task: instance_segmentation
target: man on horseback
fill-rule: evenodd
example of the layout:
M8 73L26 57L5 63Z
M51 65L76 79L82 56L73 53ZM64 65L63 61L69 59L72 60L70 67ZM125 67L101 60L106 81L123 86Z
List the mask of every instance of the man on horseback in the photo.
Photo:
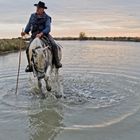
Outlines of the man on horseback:
M33 40L33 39L37 37L44 40L44 39L49 41L50 44L52 48L53 58L53 60L55 64L56 68L61 68L62 66L62 65L59 60L58 55L57 45L51 35L49 34L51 29L51 17L46 14L44 10L48 8L46 7L44 2L39 1L38 4L35 4L33 5L37 7L36 12L36 13L31 14L28 24L27 24L25 29L24 32L21 32L21 36L23 36L27 34L31 31L31 37L30 44ZM26 50L27 57L28 61L28 65L25 70L27 72L32 72L32 67L29 60L29 46L31 45L29 45Z

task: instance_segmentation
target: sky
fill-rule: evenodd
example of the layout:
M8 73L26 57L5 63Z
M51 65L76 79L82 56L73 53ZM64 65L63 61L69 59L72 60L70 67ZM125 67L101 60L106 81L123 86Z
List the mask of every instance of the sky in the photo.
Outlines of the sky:
M104 36L140 36L140 0L41 0L45 2L48 8L45 12L52 17L52 23L51 34L56 37L79 36L79 32L84 32L88 36L97 36L95 37ZM1 4L0 13L0 38L10 38L19 37L22 30L26 25L31 14L35 12L36 8L33 4L38 3L38 0L0 0L0 6Z

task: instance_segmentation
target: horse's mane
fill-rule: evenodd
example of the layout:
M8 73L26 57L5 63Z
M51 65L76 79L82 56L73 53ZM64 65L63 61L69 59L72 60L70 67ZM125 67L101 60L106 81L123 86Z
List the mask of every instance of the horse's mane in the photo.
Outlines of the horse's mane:
M30 47L31 49L35 49L35 48L40 46L41 48L42 46L41 39L37 38L36 38L31 42Z

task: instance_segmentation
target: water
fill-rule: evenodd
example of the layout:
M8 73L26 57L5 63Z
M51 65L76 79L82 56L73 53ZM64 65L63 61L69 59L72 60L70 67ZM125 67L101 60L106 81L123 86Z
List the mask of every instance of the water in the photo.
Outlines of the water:
M139 140L140 134L140 77L140 65L139 60L140 48L139 43L120 42L80 41L62 41L58 42L63 46L63 69L60 70L60 92L63 92L65 98L58 100L51 96L57 91L56 84L53 82L53 89L46 100L41 100L38 95L38 91L35 79L32 74L25 74L24 69L27 62L25 56L25 52L22 52L22 57L20 77L19 83L18 96L15 96L16 78L18 62L18 53L14 53L0 56L0 132L0 140L39 140L96 140L133 140L131 139Z

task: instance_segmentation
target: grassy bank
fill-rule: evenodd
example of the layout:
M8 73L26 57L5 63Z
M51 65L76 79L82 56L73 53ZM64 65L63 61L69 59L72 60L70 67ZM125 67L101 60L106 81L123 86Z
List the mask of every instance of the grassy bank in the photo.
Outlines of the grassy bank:
M21 40L23 39L17 38L13 38L15 39L0 39L0 54L8 52L17 51L18 51L20 47L20 45L22 49L25 49L26 48L26 44L25 41Z
M80 41L84 40L82 41L87 40L91 40L95 41L93 40L106 41L121 41L136 42L140 42L140 37L86 37L85 34L82 33L79 37L56 37L53 39L58 40L66 40L68 41L73 40L71 41L76 40L82 40ZM21 48L24 49L26 48L27 44L24 39L23 41L21 38L16 38L12 39L0 39L0 54L6 53L9 52L18 51L21 44ZM29 41L29 37L28 39L25 40L28 41Z

